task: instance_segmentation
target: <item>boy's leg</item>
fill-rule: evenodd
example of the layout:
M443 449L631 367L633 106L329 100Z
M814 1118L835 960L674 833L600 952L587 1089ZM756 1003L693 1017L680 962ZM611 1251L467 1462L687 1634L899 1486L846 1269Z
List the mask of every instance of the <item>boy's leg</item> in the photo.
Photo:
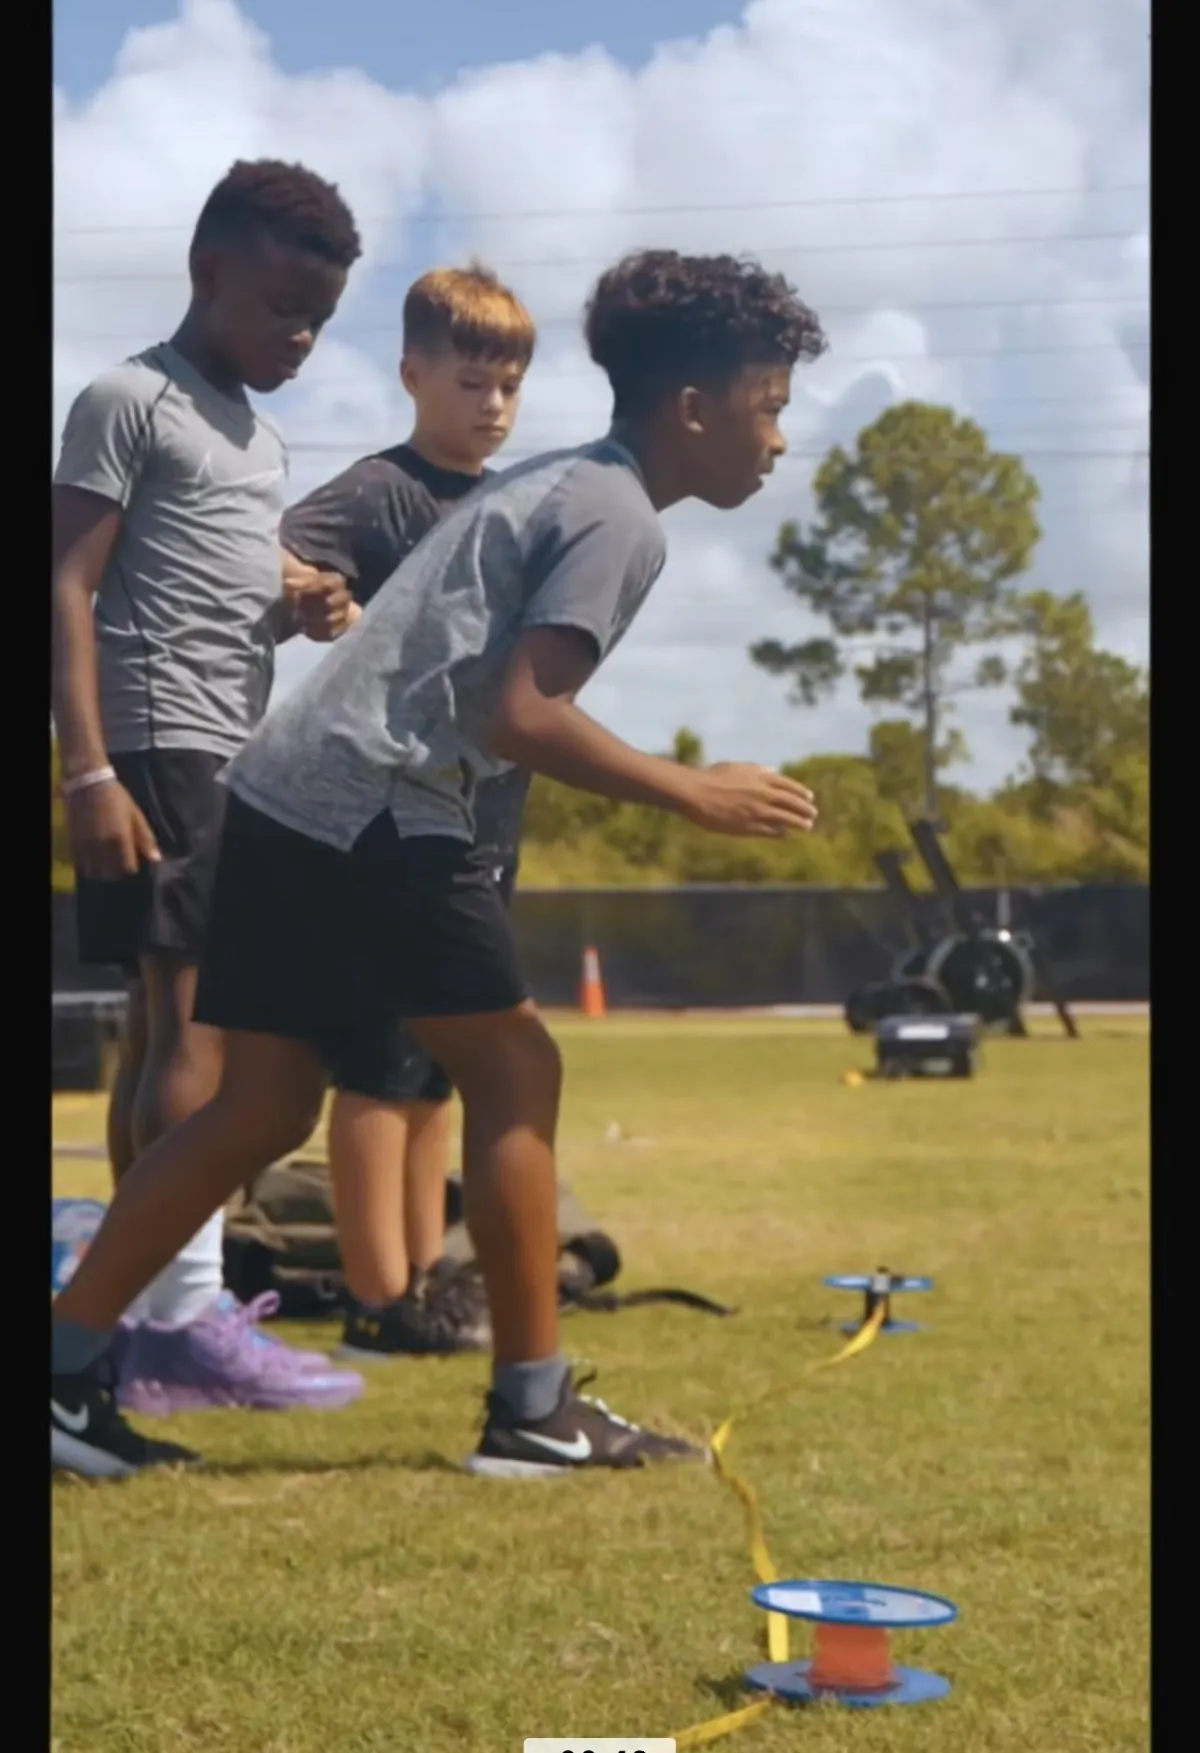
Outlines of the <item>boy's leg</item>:
M52 1308L51 1365L51 1464L94 1476L128 1474L149 1466L195 1458L173 1445L149 1442L127 1427L117 1410L104 1360L120 1310L157 1274L207 1214L223 1206L234 1190L309 1137L319 1111L325 1077L318 1057L303 1044L263 1035L231 1036L220 1088L210 1102L152 1146L122 1180L107 1214L77 1272ZM270 1364L242 1354L242 1367L254 1376L249 1390L241 1391L232 1354L218 1360L230 1377L229 1404L245 1404L251 1390L260 1405L294 1405L293 1372L282 1368L285 1348L269 1346L276 1360L278 1399L270 1400ZM340 1388L340 1399L329 1389L325 1404L342 1404L362 1391L361 1378L332 1370L326 1380ZM215 1404L209 1382L203 1382L204 1404Z
M340 1254L347 1290L357 1303L379 1309L404 1295L409 1283L410 1265L407 1243L405 1200L406 1160L410 1136L410 1107L377 1101L340 1089L333 1098L328 1129L328 1158Z
M464 1177L467 1217L490 1305L495 1353L487 1419L471 1469L483 1473L541 1477L579 1466L630 1467L660 1456L697 1454L692 1448L635 1428L577 1394L558 1351L557 1218L554 1148L561 1077L560 1056L529 999L508 913L492 872L472 849L447 838L401 837L392 816L383 813L360 837L350 858L354 905L348 912L333 893L306 901L313 917L345 919L347 936L336 939L339 967L331 969L342 1018L350 1014L349 995L356 992L365 1020L405 1017L413 1036L459 1090L464 1103ZM265 922L269 912L266 895L255 910Z
M134 1106L146 1056L148 1038L145 993L136 965L127 970L127 1008L121 1037L116 1077L110 1094L106 1117L106 1143L114 1186L135 1160L134 1127Z
M220 1083L222 1048L220 1033L191 1021L198 969L190 957L156 951L140 958L147 1019L147 1049L134 1104L133 1138L139 1156L171 1128L190 1118L214 1095ZM219 1299L223 1286L223 1213L217 1210L208 1219L146 1291L148 1319L166 1326L180 1328L201 1317Z
M404 1173L404 1211L409 1257L417 1271L430 1272L442 1257L446 1231L446 1189L454 1131L452 1102L448 1098L418 1100L409 1107L409 1134Z
M203 752L154 750L116 755L112 761L121 782L146 817L162 851L162 863L144 867L135 877L114 881L79 879L76 898L81 958L88 962L117 962L138 977L131 981L130 1032L122 1056L122 1075L109 1113L109 1140L114 1176L119 1179L135 1155L171 1124L198 1108L214 1090L219 1069L219 1045L191 1034L191 1003L224 813L224 791L218 782L221 759ZM170 1273L152 1288L138 1314L149 1312L177 1323L220 1294L223 1280L221 1227L218 1220L191 1242L182 1271L183 1289L174 1285Z
M280 1156L299 1147L317 1124L325 1075L315 1051L301 1043L264 1035L229 1035L221 1086L206 1104L150 1147L121 1180L105 1218L72 1279L55 1302L52 1314L55 1330L69 1326L94 1334L98 1353L124 1309L209 1216Z
M135 962L126 967L127 1007L121 1035L117 1069L106 1112L106 1143L114 1188L136 1158L134 1138L134 1107L146 1057L148 1037L145 991ZM150 1316L150 1293L147 1289L125 1313L118 1331L119 1349L114 1346L114 1363L119 1373L126 1354L126 1343L134 1327Z
M558 1365L557 1247L558 1243L555 1143L561 1082L561 1057L531 1002L505 1013L422 1020L411 1025L432 1056L445 1065L464 1100L463 1169L467 1224L488 1295L493 1327L493 1354L498 1371L509 1365L551 1362L556 1395L566 1368Z
M164 858L126 881L80 884L80 937L90 960L135 961L144 991L147 1037L142 1074L133 1104L132 1141L138 1152L200 1108L216 1089L221 1070L221 1032L193 1022L198 963L207 928L226 805L220 758L203 752L157 750L113 757L119 777L147 818ZM224 1287L224 1213L215 1209L130 1312L131 1324L117 1351L121 1402L129 1409L157 1415L207 1404L275 1405L284 1351L296 1377L295 1405L326 1404L311 1379L330 1375L328 1359L284 1347L261 1331ZM262 1366L262 1393L253 1390L252 1360ZM209 1377L201 1399L200 1378Z
M149 1416L238 1407L261 1410L340 1407L361 1393L361 1379L331 1367L328 1357L283 1345L254 1326L257 1305L244 1309L223 1288L224 1205L232 1193L247 1181L236 1180L219 1194L215 1209L206 1203L207 1218L150 1284L149 1318L138 1325L119 1354L119 1399L123 1409ZM222 1072L225 1044L219 1031L191 1021L197 970L159 958L145 958L150 1020L150 1052L138 1109L139 1164L154 1159L157 1140L191 1134L192 1120L207 1115L206 1126L221 1128L223 1114L244 1101L240 1059L227 1079ZM270 1140L269 1128L257 1146L253 1126L247 1138L256 1175L276 1158L258 1159ZM309 1133L293 1137L288 1121L293 1110L284 1099L280 1131L287 1150L299 1148ZM254 1063L266 1037L231 1038ZM310 1132L320 1111L318 1104L301 1105Z
M485 1349L488 1339L486 1304L477 1277L448 1269L440 1260L445 1237L445 1198L452 1134L452 1084L402 1025L351 1031L338 1042L332 1066L337 1092L330 1121L329 1160L342 1262L353 1301L336 1358L359 1361Z
M450 1074L464 1101L464 1186L467 1224L487 1288L494 1338L493 1379L486 1425L468 1469L482 1475L537 1478L556 1476L578 1466L637 1467L658 1459L701 1457L691 1445L637 1428L577 1394L558 1350L556 1136L562 1060L533 1006L528 1001L506 1012L413 1020L412 1031Z

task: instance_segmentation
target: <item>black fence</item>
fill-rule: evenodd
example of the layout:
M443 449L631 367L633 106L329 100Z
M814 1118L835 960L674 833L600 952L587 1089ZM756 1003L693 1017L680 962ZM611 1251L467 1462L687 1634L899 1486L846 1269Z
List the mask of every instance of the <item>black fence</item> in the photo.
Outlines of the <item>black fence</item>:
M533 991L544 1006L572 1005L577 1001L582 953L587 945L598 949L609 1005L616 1008L724 1008L797 1004L840 1004L854 987L886 976L891 961L911 940L911 926L886 890L713 885L665 889L519 890L514 903L516 929ZM1091 885L1018 891L969 890L967 899L988 924L1009 918L1013 928L1033 932L1037 965L1050 970L1066 1000L1143 1002L1149 998L1149 890L1143 886ZM75 947L71 897L53 896L53 984L57 991L111 990L121 984L119 971L79 967ZM940 912L931 897L921 897L922 924L929 935L939 935Z

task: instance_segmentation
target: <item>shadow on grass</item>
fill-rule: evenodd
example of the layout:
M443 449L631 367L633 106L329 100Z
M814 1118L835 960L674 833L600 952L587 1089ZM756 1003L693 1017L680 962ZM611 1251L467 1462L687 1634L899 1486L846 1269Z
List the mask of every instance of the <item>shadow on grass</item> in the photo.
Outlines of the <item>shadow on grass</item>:
M733 1711L753 1702L762 1695L751 1691L745 1684L743 1671L739 1670L724 1677L717 1678L710 1675L696 1675L694 1682L700 1695L709 1698L724 1711Z
M247 1478L277 1474L318 1475L332 1476L359 1473L394 1471L417 1473L434 1473L467 1477L460 1463L432 1450L404 1453L379 1451L353 1457L271 1456L253 1460L209 1463L196 1470L197 1476L212 1479Z

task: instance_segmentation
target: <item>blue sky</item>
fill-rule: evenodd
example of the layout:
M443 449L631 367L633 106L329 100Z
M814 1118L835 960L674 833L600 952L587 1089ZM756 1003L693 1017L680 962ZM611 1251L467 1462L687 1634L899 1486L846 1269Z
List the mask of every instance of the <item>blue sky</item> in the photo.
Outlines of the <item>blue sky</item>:
M734 22L742 9L735 0L427 0L391 0L248 0L240 9L272 37L280 67L293 74L342 65L361 67L384 84L422 91L447 82L460 68L527 59L551 52L573 54L597 42L629 66L642 64L660 41L705 34L717 25ZM162 21L173 9L167 0L53 0L55 78L74 100L87 94L103 80L126 30Z
M300 159L338 183L352 204L367 246L337 317L296 384L271 402L291 449L293 492L304 492L365 452L404 436L412 414L395 376L399 315L406 282L428 264L482 255L530 304L541 336L509 457L580 442L604 428L608 390L581 346L580 311L598 272L631 246L752 252L791 277L820 314L831 342L827 358L798 374L785 426L790 451L761 495L732 517L690 504L667 514L668 566L632 633L589 691L595 713L640 746L664 748L681 722L696 727L715 757L780 761L808 751L863 748L871 718L848 687L818 712L798 712L746 656L754 639L801 640L819 631L789 599L766 562L781 522L810 515L812 469L833 442L848 442L890 402L910 398L948 404L979 421L999 448L1020 453L1041 484L1044 537L1030 583L1089 594L1102 642L1136 658L1147 646L1148 79L1145 0L806 0L294 0L56 0L54 422L98 371L172 331L186 303L186 240L207 190L237 156ZM1016 767L1023 748L1002 690L961 703L973 760L955 777L986 786ZM281 691L313 658L298 641L281 654Z

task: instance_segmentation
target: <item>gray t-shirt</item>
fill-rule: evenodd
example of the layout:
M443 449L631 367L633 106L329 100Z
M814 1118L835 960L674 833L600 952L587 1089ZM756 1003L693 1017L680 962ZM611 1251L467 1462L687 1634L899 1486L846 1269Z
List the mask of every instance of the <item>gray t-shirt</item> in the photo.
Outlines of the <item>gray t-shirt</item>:
M280 528L286 477L286 451L279 433L242 398L221 394L169 344L159 344L102 375L80 394L69 412L54 482L89 491L123 508L122 525L94 604L102 721L109 752L123 753L154 748L234 755L263 716L272 684L275 640L282 633Z
M624 634L664 565L665 538L632 455L612 439L540 457L495 476L432 529L376 594L358 623L334 645L318 666L269 716L228 770L229 788L250 806L308 837L348 851L373 818L390 808L400 833L473 839L473 796L479 782L512 769L481 746L512 649L520 633L537 626L571 627L589 636L603 660Z
M423 537L456 505L493 477L491 470L477 476L437 467L405 443L360 459L285 511L281 536L284 547L309 564L334 569L344 577L356 602L365 607ZM514 769L480 784L474 796L473 813L479 849L498 866L515 871L529 775Z

